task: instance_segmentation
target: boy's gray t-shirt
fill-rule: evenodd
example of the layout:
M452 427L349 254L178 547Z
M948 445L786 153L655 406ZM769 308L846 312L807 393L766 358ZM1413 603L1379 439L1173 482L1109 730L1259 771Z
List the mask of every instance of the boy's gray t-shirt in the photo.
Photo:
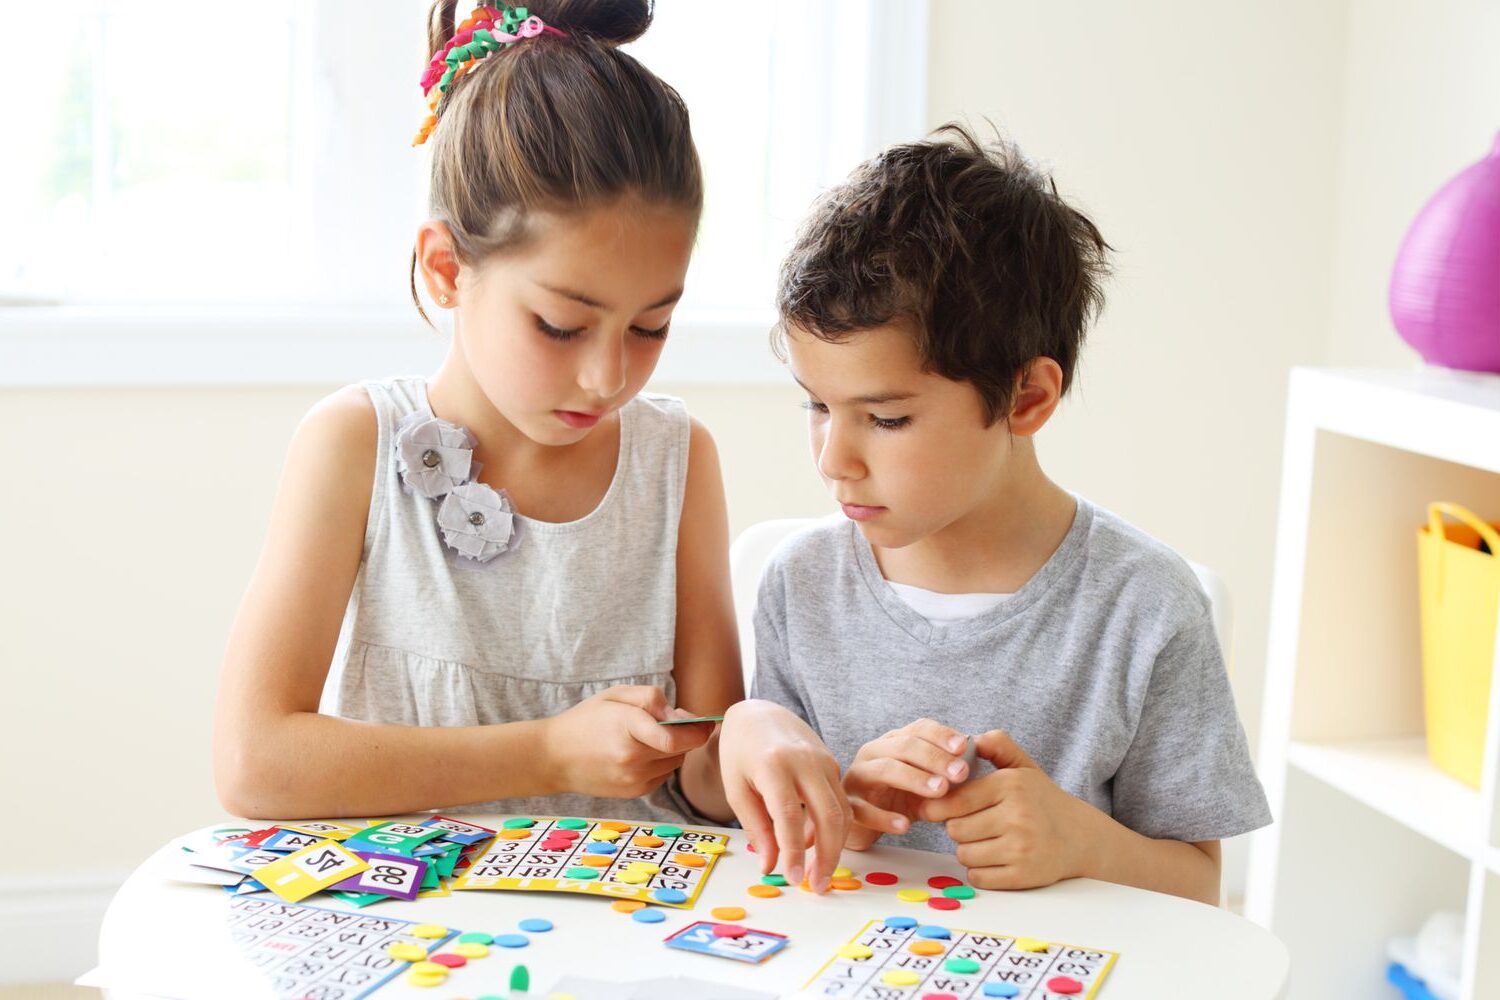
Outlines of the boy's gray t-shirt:
M757 668L751 694L784 705L809 722L845 769L865 743L920 718L930 718L972 735L1003 728L1066 792L1084 799L1144 836L1193 842L1228 838L1267 825L1272 819L1238 719L1207 599L1188 565L1167 547L1108 512L1079 497L1073 524L1058 549L1026 585L992 611L946 626L935 626L906 605L883 578L870 547L853 522L833 517L791 537L773 554L761 581L755 618ZM943 852L955 849L942 826L918 821L908 833L883 842Z

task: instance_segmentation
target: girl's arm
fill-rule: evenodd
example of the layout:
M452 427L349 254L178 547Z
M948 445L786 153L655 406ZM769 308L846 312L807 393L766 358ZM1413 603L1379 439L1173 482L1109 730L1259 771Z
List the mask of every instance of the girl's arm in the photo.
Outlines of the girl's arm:
M727 508L716 447L706 427L692 420L687 479L679 527L676 572L677 611L673 670L679 708L692 715L719 715L745 697L728 561L729 537ZM680 774L684 792L700 813L722 822L733 818L719 778L719 735L717 731L704 747L687 755Z
M763 701L745 701L729 572L727 514L717 454L708 431L693 422L686 492L679 532L677 568L677 628L674 672L680 708L694 715L727 713L726 721L705 746L686 755L681 774L683 790L699 813L723 821L736 816L749 834L766 873L778 866L795 885L806 875L815 892L826 892L847 834L851 813L840 782L838 765L808 725L782 707ZM814 848L812 864L805 862L808 847Z
M214 773L221 802L233 813L249 817L298 817L401 814L439 806L575 790L622 796L643 794L671 773L694 738L654 724L667 710L659 689L615 687L551 719L472 727L417 727L368 723L318 714L319 701L362 554L377 443L374 409L362 389L350 386L314 406L293 437L260 560L231 631L219 688L214 731Z

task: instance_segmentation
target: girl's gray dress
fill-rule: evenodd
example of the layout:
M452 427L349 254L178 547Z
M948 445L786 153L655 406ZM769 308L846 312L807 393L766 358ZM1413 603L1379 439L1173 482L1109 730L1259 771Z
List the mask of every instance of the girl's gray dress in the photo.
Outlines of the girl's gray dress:
M550 523L518 517L518 545L483 564L459 556L444 543L436 521L436 502L403 490L394 445L397 424L413 411L430 412L424 378L406 377L364 383L378 420L377 458L363 556L323 695L321 712L349 718L402 725L471 726L553 716L613 685L654 685L675 705L673 678L678 524L685 486L690 427L683 403L675 398L642 394L620 410L620 453L614 478L598 508L574 522ZM674 779L640 799L598 798L574 793L467 805L463 809L526 814L638 819L695 820ZM536 755L524 754L491 762L498 773L536 767Z

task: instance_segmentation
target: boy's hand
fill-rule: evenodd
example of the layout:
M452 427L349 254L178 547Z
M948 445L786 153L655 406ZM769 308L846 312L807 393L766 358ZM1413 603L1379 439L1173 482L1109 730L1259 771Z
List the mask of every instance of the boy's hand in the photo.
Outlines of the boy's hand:
M985 889L1021 889L1045 886L1083 873L1089 844L1087 829L1092 811L1087 804L1060 789L1036 763L1002 730L991 730L976 739L977 754L993 763L998 770L957 789L950 795L921 805L921 819L946 823L947 834L957 843L956 857L968 870L970 884Z
M800 884L805 876L814 892L826 893L848 831L850 810L839 779L839 766L811 728L793 713L768 701L746 700L728 709L719 740L719 761L726 800L749 835L765 874L775 870L780 859L783 873L791 885ZM811 870L806 869L806 850L815 850Z
M844 788L849 797L854 823L846 846L857 851L866 850L882 833L905 834L926 800L943 797L952 786L968 778L969 768L961 756L968 742L965 735L929 719L920 719L863 745L844 777Z
M712 735L714 723L661 726L658 721L674 715L661 688L623 685L609 688L542 722L554 783L560 790L604 797L636 797L651 792L682 764L684 754L706 743Z

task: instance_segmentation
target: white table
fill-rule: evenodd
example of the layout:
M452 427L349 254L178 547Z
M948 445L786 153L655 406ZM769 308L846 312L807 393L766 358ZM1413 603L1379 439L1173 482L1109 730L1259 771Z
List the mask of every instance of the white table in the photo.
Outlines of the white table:
M731 837L693 911L668 910L665 924L639 924L601 898L537 892L459 891L447 897L380 903L364 912L494 933L513 930L518 919L543 916L556 924L552 933L533 935L530 947L510 952L496 947L491 956L454 971L442 987L418 990L397 980L375 993L377 1000L505 995L511 967L521 961L531 970L532 998L544 998L557 979L569 974L626 981L678 974L791 997L867 921L901 913L929 923L1115 951L1121 955L1098 992L1099 1000L1151 1000L1180 996L1213 997L1217 1000L1275 1000L1285 995L1290 960L1285 946L1262 928L1221 909L1161 894L1081 878L1026 892L984 892L946 913L896 899L897 887L924 887L930 875L965 876L953 857L881 846L862 854L846 852L843 863L856 872L885 871L901 876L900 885L831 893L821 897L788 886L779 899L752 898L745 891L761 874L742 831L722 830ZM79 982L107 988L111 997L202 996L220 999L266 996L261 980L230 943L224 916L230 897L218 887L167 882L161 871L181 850L171 843L140 866L115 895L101 929L98 967ZM667 935L725 905L744 906L747 927L788 935L790 945L758 966L668 949L660 943ZM354 909L320 893L303 904L335 909ZM500 817L464 816L485 826L498 826ZM163 966L175 983L161 980Z

